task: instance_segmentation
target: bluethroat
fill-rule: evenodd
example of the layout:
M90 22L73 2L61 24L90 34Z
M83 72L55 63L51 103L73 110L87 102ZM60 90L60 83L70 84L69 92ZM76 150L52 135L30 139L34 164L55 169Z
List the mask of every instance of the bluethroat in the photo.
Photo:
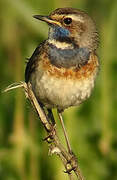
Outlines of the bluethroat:
M96 54L96 50L98 46L98 35L95 24L91 18L84 12L80 10L72 8L59 8L52 12L49 16L35 15L34 18L38 19L45 22L49 25L49 31L48 38L39 45L35 50L28 62L26 68L25 75L25 79L26 83L30 82L32 86L33 91L38 101L45 107L50 110L53 108L56 108L60 111L72 106L77 106L87 99L91 94L99 68L98 58Z

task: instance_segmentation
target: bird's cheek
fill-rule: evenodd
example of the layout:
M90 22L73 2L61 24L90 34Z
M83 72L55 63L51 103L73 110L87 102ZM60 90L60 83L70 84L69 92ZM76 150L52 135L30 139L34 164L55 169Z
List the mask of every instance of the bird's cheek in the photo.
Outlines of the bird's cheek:
M70 36L71 37L76 37L78 35L78 31L74 28L69 28Z

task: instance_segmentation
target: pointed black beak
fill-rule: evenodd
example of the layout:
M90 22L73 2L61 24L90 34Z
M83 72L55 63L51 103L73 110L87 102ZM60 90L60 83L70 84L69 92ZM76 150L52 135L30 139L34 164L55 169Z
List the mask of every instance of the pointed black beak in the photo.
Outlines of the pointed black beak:
M61 24L57 21L55 20L52 20L49 16L37 15L32 16L37 19L45 22L49 24L59 25Z
M47 22L49 20L49 16L38 15L34 15L33 17L39 20Z

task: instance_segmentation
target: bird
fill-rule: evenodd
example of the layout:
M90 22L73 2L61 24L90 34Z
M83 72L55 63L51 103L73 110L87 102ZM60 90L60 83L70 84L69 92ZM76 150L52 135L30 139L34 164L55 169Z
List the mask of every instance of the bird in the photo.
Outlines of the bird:
M95 24L91 17L85 12L81 10L73 8L65 7L67 8L58 8L52 12L48 16L42 15L34 15L33 17L37 19L45 22L48 24L49 28L48 38L41 43L35 50L28 62L26 67L25 74L25 81L26 83L30 82L33 91L37 99L40 104L45 107L51 112L52 109L55 108L60 112L62 112L66 109L73 106L78 106L90 97L92 91L94 87L95 82L99 69L99 60L96 52L98 47L99 41L99 37L97 29Z
M25 74L25 79L26 83L30 82L32 86L33 91L39 102L49 109L56 108L61 111L71 106L77 106L87 99L91 94L94 84L99 68L99 63L98 58L96 54L96 50L98 46L98 33L95 24L91 18L84 12L80 10L72 8L58 8L49 15L50 16L35 15L34 18L44 21L49 25L49 31L47 40L43 41L36 49L29 60L26 67Z

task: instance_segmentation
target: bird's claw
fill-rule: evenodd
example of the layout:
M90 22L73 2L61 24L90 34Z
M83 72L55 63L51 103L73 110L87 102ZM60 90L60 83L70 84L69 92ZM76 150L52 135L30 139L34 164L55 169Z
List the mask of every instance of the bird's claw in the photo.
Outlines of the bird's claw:
M71 174L71 171L75 171L73 170L77 169L78 165L77 159L75 155L73 153L71 159L67 161L66 171L63 172L70 174Z
M51 143L53 140L56 133L55 128L54 126L51 131L49 133L43 140L49 142L47 143Z

